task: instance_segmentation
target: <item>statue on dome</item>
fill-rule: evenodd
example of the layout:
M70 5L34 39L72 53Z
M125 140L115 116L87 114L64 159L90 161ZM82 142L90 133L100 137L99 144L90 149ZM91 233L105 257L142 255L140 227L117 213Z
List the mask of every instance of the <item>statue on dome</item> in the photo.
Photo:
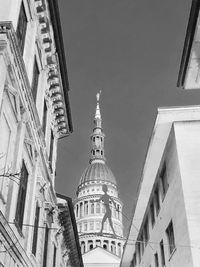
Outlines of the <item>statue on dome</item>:
M101 93L101 89L96 95L97 101L98 102L99 102Z
M112 214L110 206L110 200L114 205L114 206L117 211L117 207L116 204L111 196L107 194L108 188L107 189L107 185L104 184L102 187L102 189L104 193L99 199L94 201L94 202L98 202L102 201L104 204L105 209L105 213L101 223L101 229L99 233L100 234L104 233L103 232L104 224L107 219L108 219L110 226L114 235L116 236L116 234L113 225L112 218Z

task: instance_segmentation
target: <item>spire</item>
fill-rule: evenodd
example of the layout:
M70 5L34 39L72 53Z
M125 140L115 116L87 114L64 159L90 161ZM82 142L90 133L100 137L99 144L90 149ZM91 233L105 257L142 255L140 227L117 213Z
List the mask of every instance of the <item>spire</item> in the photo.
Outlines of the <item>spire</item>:
M104 138L105 136L103 132L102 126L102 122L100 110L99 99L100 101L101 90L96 94L96 98L97 102L95 115L94 122L95 126L93 130L93 132L91 136L92 146L91 155L90 159L90 163L98 162L102 162L105 163L104 150Z
M101 115L100 110L99 103L101 92L101 91L100 89L99 93L96 94L97 103L95 117L96 121L97 119L101 120Z

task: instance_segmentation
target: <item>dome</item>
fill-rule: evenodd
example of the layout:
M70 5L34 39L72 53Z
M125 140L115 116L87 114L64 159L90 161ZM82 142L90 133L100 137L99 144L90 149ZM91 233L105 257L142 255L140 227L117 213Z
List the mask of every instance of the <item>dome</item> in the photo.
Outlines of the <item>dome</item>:
M104 163L98 162L94 162L88 166L83 173L83 174L80 180L80 184L91 181L107 181L116 184L116 180L112 172L108 166Z

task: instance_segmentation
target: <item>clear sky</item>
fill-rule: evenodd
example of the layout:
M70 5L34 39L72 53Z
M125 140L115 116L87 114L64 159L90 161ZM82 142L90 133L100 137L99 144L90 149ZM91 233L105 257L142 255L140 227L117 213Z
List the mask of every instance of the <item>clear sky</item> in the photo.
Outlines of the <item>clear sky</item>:
M83 171L87 167L91 148L90 137L93 127L93 120L96 103L96 94L101 88L101 110L105 135L105 152L108 165L114 173L119 186L121 198L124 203L124 221L127 229L132 209L135 202L137 188L145 159L148 143L157 112L157 107L164 106L200 104L200 91L185 91L176 87L179 68L191 3L192 0L87 0L59 0L60 9L70 88L70 100L74 130L73 134L69 137L59 141L56 188L58 192L74 198L76 189Z

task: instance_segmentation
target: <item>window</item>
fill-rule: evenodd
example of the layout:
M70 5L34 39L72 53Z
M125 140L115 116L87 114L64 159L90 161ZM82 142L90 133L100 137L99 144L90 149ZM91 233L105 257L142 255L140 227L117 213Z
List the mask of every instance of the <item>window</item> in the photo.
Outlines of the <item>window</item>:
M152 226L153 227L155 223L155 218L154 205L154 201L152 201L150 207L151 220Z
M165 258L164 249L163 240L161 240L160 245L161 260L161 266L164 267L165 265Z
M85 215L88 215L88 202L85 202Z
M158 254L156 252L154 255L155 267L159 267Z
M169 248L170 255L172 254L175 249L175 241L174 234L173 225L172 221L171 221L168 226L166 230L167 238L168 238Z
M22 162L21 173L19 189L18 194L17 204L15 220L20 229L22 229L23 223L24 212L25 204L26 194L27 188L28 176L28 172L25 164L23 160Z
M52 166L53 152L54 138L53 132L51 129L51 136L50 145L49 160Z
M84 231L87 231L87 223L85 223L84 226Z
M25 40L27 25L28 21L27 20L26 14L23 2L23 0L20 8L18 23L17 27L16 32L18 38L19 46L23 54Z
M53 261L53 267L56 267L56 261L57 249L54 243L54 248Z
M43 259L43 267L46 267L47 265L47 255L48 247L48 243L49 229L47 225L46 226L45 231L45 235L44 248L44 252L43 256L44 254Z
M156 214L158 215L160 209L160 205L159 192L159 188L158 185L155 191L155 200Z
M94 230L94 222L90 222L90 230Z
M84 217L83 216L83 203L81 201L80 206L80 218Z
M167 162L164 162L163 167L160 174L161 186L162 186L163 200L165 196L168 188L169 187L167 174L166 163Z
M91 203L91 214L94 214L94 203Z
M138 261L140 264L141 260L141 241L139 240L137 244L138 244L138 250L137 248L138 254Z
M35 58L33 67L33 71L32 84L31 89L32 87L32 93L34 101L35 102L36 102L37 92L38 86L39 74L39 70L37 62L36 57Z
M35 256L36 254L37 247L37 243L38 231L39 222L40 206L39 208L38 204L37 202L35 214L35 219L33 233L33 239L32 248L32 252Z
M145 247L147 245L149 238L149 229L148 220L148 216L147 218L144 225L144 237Z
M44 99L43 113L43 117L42 126L44 134L45 136L46 131L47 117L47 107L46 102Z
M98 201L96 204L96 213L100 213L100 203Z

